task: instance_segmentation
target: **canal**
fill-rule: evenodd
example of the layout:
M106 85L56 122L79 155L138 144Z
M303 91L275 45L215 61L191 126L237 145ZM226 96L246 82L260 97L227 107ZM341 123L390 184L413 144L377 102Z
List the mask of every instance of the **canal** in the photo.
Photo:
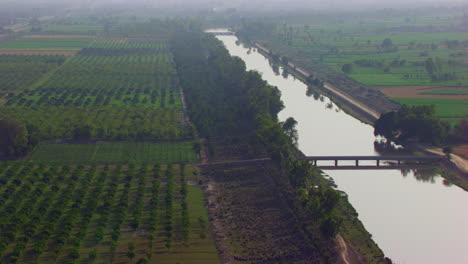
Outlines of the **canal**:
M432 263L436 264L445 263L457 264L468 263L468 193L456 186L449 184L439 175L425 171L375 170L359 170L345 171L324 171L333 178L339 189L347 193L349 200L358 212L360 219L381 249L396 263ZM374 148L375 138L373 134L373 127L363 123L343 111L332 103L327 97L306 96L307 85L289 75L283 75L281 66L275 73L268 59L255 50L244 47L235 36L216 36L224 44L232 56L237 56L244 60L248 70L255 70L261 73L264 80L280 89L285 107L279 115L281 121L293 116L298 122L299 148L305 155L378 155Z

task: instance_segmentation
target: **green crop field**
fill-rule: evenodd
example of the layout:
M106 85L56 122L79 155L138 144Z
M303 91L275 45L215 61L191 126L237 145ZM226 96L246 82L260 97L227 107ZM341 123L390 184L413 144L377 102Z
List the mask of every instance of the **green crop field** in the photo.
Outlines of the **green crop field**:
M44 142L38 145L28 159L32 161L50 164L102 164L133 163L137 164L148 163L158 163L162 164L181 163L196 163L198 159L193 147L193 141L183 141L179 142L104 142L93 144L73 144Z
M9 226L0 233L0 263L120 263L145 259L164 260L165 264L191 260L195 263L219 263L213 239L209 230L207 214L201 190L194 186L188 186L187 179L195 173L192 169L180 165L158 166L136 166L132 165L104 166L50 166L16 162L0 165L0 189L3 193L0 208L0 222Z
M22 106L25 102L28 106L49 105L59 106L64 105L82 106L103 105L129 105L154 108L167 107L180 109L180 99L178 91L174 88L175 72L172 66L172 58L165 43L158 41L149 42L141 41L129 41L125 39L112 39L110 40L99 40L89 48L82 49L79 53L71 59L44 83L35 89L20 94L10 99L7 105L15 105Z
M437 90L433 90L425 92L420 93L423 94L427 94L444 95L468 95L468 89L440 89Z
M80 49L85 47L89 45L92 38L72 37L55 38L51 38L47 36L40 37L42 38L37 37L33 38L27 37L20 38L16 40L10 42L0 43L0 49L59 49L63 50L70 49Z
M191 132L183 118L179 89L176 85L176 73L173 67L172 57L166 42L162 40L129 38L107 39L101 38L89 47L83 49L46 78L12 96L6 93L0 94L6 102L0 110L2 115L14 118L35 128L40 139L57 139L62 138L120 140L170 140L191 139Z
M391 17L385 13L379 16L367 12L360 17L350 17L342 18L340 23L335 18L313 17L288 18L282 23L275 22L268 35L256 33L265 36L260 41L265 41L268 45L279 48L283 53L286 49L291 57L300 57L325 64L335 71L346 74L357 81L369 86L388 85L400 85L404 86L419 85L440 85L459 86L468 85L468 54L465 50L468 46L468 32L459 32L456 23L462 23L455 13L445 14L443 20L441 14L428 16L395 14ZM342 66L349 63L351 67L350 71L342 72ZM428 60L432 60L430 68L426 67Z
M35 55L0 55L0 98L7 95L8 92L23 90L30 86L40 79L43 75L64 63L66 57L58 55L45 55L41 56Z

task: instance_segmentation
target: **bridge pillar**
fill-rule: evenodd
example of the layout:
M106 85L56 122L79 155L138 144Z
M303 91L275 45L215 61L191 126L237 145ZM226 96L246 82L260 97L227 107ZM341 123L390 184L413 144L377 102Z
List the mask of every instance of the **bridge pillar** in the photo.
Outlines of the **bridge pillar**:
M335 160L335 166L338 166L338 160Z
M380 166L380 160L375 161L377 162L377 166Z
M356 166L359 166L359 160L356 160L355 162Z
M314 166L317 166L317 160L314 160L313 163Z
M398 165L402 164L401 163L400 159L399 161L398 159Z

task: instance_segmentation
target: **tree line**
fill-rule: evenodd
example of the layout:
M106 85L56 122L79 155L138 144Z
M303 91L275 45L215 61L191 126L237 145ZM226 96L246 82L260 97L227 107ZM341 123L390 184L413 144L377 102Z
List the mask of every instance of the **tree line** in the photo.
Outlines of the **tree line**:
M382 136L389 140L399 144L407 142L410 140L416 140L420 142L430 143L434 145L442 145L449 142L467 143L466 133L467 121L463 120L452 130L449 123L437 117L434 105L425 105L413 106L403 105L398 111L394 111L383 114L376 122L374 126L374 134Z

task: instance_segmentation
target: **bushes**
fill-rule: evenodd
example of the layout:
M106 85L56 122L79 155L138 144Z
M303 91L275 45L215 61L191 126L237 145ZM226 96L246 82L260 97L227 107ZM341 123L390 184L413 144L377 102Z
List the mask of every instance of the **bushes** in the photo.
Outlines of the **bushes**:
M410 106L404 105L396 112L389 112L384 114L376 121L375 125L374 134L383 136L389 140L394 141L397 143L403 143L412 138L420 141L421 142L426 142L438 145L444 143L449 135L449 124L435 116L435 105Z

